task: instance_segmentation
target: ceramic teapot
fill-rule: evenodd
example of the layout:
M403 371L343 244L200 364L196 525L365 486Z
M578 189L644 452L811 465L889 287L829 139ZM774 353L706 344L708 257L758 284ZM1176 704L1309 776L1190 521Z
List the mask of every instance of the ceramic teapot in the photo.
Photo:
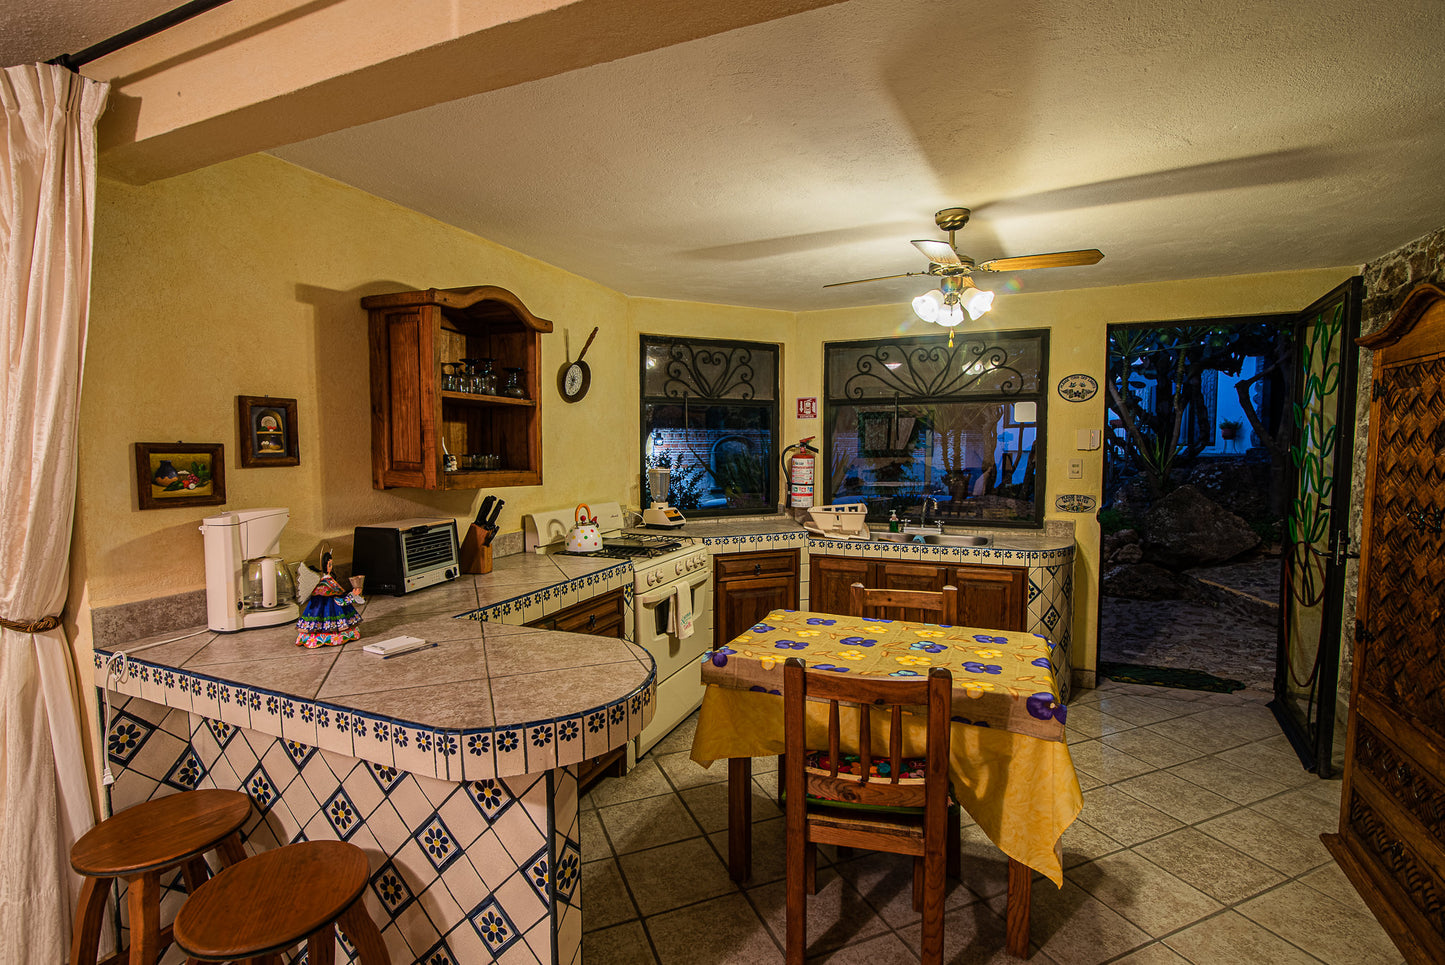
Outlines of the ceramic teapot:
M590 517L590 508L585 504L579 504L576 510L575 524L567 536L566 546L567 552L582 553L602 550L602 538L596 517Z

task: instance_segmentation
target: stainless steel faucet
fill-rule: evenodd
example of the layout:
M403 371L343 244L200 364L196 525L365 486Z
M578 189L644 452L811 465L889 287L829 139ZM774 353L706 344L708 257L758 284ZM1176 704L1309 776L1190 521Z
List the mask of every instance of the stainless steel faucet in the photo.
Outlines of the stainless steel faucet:
M920 525L925 527L929 525L929 503L932 503L934 511L937 512L938 506L938 502L935 497L928 495L922 495L922 516Z

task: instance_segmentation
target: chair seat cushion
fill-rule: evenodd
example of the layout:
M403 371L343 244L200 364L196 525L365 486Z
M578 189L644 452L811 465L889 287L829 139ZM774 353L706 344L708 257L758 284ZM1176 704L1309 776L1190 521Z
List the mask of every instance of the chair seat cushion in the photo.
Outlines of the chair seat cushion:
M900 763L900 779L924 779L926 770L926 760L922 758L903 758ZM828 752L820 750L807 752L804 763L807 768L830 771L831 763ZM841 774L861 774L861 759L859 755L841 754L837 771ZM891 763L886 759L881 760L874 758L871 763L871 777L892 778Z

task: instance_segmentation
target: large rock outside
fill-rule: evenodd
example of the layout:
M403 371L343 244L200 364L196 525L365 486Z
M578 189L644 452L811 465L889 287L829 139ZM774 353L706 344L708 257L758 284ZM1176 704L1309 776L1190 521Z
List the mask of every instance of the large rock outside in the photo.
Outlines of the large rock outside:
M1114 565L1102 573L1100 589L1102 595L1109 597L1151 601L1174 600L1203 600L1208 598L1208 593L1197 580L1186 574L1174 572L1150 563Z
M1210 565L1231 559L1256 547L1261 542L1257 533L1241 518L1207 497L1192 485L1184 485L1158 500L1144 517L1144 558L1169 568L1178 569Z

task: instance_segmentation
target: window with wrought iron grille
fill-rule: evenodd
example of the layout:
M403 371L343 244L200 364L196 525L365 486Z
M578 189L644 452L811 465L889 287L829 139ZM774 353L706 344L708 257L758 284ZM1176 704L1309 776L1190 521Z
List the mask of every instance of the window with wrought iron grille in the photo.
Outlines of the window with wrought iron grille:
M825 344L825 498L819 502L867 504L869 520L882 522L894 514L918 522L923 516L952 523L1039 527L1043 517L1048 338L1046 329L987 333L959 337L951 348L935 336Z
M692 517L752 514L773 509L776 486L778 419L778 346L762 343L645 335L641 337L641 457L644 506L662 497L650 489L649 469L669 469L667 502Z

